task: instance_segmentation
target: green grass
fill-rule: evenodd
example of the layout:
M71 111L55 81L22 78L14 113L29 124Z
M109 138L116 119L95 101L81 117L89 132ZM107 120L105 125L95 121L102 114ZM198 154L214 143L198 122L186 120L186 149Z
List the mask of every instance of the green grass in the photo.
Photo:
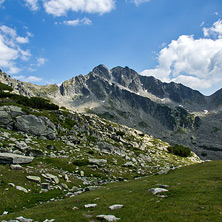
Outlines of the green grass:
M121 182L110 184L99 190L85 193L76 197L45 204L24 210L17 213L2 217L1 219L11 219L21 215L27 218L31 218L40 221L53 218L60 222L87 221L98 221L94 218L99 214L113 214L118 217L124 222L146 222L150 221L154 222L159 221L182 222L189 221L211 221L218 222L222 220L222 198L221 194L222 186L222 176L221 171L222 165L222 161L213 161L182 168L171 172L166 175L153 176L127 182ZM169 185L167 194L168 198L162 198L149 193L148 189L159 186L156 184L165 184ZM121 204L125 205L122 209L111 211L107 208L113 204ZM91 209L85 209L83 204L97 203L98 207ZM80 209L73 211L72 209L75 206ZM92 218L88 218L89 214Z

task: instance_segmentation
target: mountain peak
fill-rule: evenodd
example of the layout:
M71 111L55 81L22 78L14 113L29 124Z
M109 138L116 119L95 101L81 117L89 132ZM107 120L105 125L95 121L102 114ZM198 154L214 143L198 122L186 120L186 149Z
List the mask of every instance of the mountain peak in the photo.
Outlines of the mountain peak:
M97 66L91 71L94 73L100 76L101 77L102 77L109 80L110 78L111 80L111 75L109 70L105 65L101 64Z

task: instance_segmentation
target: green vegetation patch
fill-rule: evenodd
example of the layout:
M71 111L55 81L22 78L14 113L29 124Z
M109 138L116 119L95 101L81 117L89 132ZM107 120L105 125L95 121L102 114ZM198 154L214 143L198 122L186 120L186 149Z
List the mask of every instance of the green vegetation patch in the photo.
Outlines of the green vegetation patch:
M106 185L104 188L90 192L86 192L78 196L54 202L47 203L28 209L20 211L14 214L4 216L0 219L13 219L18 216L22 216L26 218L32 218L33 220L44 221L46 218L61 222L71 222L76 221L80 222L97 221L96 216L102 214L112 214L121 219L120 221L127 222L149 221L158 222L167 221L174 222L178 221L183 222L191 221L196 222L200 221L204 222L211 221L221 221L222 217L221 213L222 209L221 205L222 199L220 194L222 187L221 183L222 179L221 169L222 165L222 161L211 161L186 167L172 171L165 175L161 175L125 182L119 182ZM169 186L165 189L169 191L159 195L155 195L149 192L148 189L159 187L160 184ZM114 204L122 204L123 208L111 212L108 207ZM94 203L98 205L94 208L85 208L84 204ZM78 209L73 210L74 206Z
M170 153L171 153L175 155L183 157L187 157L191 156L191 152L190 148L186 147L182 145L177 145L179 144L172 146L168 147L169 154Z

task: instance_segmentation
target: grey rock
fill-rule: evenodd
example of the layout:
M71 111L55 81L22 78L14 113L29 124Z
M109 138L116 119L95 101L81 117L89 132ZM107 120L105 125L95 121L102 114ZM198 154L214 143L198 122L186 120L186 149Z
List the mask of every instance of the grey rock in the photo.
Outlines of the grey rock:
M89 164L94 164L100 166L104 166L107 162L107 160L103 159L90 159L92 158L88 159L89 160Z
M121 166L125 167L135 167L135 165L131 162L127 162Z
M23 141L16 141L15 147L23 151L24 149L25 151L28 147L27 144Z
M38 136L45 136L49 138L50 139L55 139L56 137L56 128L54 124L46 117L40 116L41 117L37 117L33 115L22 115L24 116L20 116L16 117L15 128L20 131L32 134Z
M37 176L26 176L27 179L34 182L39 183L41 183L41 178Z
M100 220L113 221L117 221L121 219L119 218L118 218L113 215L97 215L96 218Z
M87 204L83 206L86 208L94 208L98 205L96 204Z
M13 164L9 167L13 170L23 170L24 169L21 165L17 164Z
M109 209L112 210L120 209L124 206L120 204L116 204L111 206L110 205Z
M22 191L26 193L28 193L28 190L25 188L21 186L16 186L16 189Z
M32 162L34 158L33 157L29 157L21 155L10 153L0 153L0 163L5 164L24 164Z
M163 192L168 192L168 190L163 188L152 188L147 191L151 192L153 194L157 194Z
M28 219L21 216L19 217L15 218L21 222L32 222L33 220L32 219Z
M45 173L45 177L49 179L57 184L59 183L59 178L56 176L52 174L48 174L50 173L46 174ZM43 174L43 176L44 176L44 175Z

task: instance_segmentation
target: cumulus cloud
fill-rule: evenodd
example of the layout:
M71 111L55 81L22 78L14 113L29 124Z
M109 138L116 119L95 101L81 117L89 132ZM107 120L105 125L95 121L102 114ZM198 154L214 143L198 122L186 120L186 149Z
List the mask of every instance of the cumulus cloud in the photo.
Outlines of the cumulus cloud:
M203 27L205 28L203 28L204 36L207 37L211 37L222 38L222 20L220 19L214 23L212 27L208 28Z
M40 78L35 76L31 76L25 77L24 75L21 75L17 76L12 76L12 78L18 79L18 80L26 82L38 82L42 81L42 78Z
M23 0L25 1L25 5L31 10L33 11L37 11L39 8L38 4L38 0Z
M77 18L79 19L72 20L68 20L64 21L61 23L58 24L63 24L71 26L87 25L91 25L92 23L92 21L88 18L84 17L86 18L81 19Z
M151 0L132 0L129 2L135 3L136 6L138 6L143 3L145 2L149 2Z
M166 82L173 81L182 83L192 88L200 90L204 89L208 89L212 87L220 82L222 83L222 40L218 34L216 39L208 38L204 38L196 39L191 35L181 35L177 40L173 40L168 46L163 48L160 52L158 56L158 64L155 69L151 69L145 70L140 73L143 75L154 76L159 79ZM213 31L219 34L221 30L220 31L221 20L218 20L208 31L209 33ZM205 33L206 31L204 28L203 30Z
M8 73L10 74L14 74L20 72L20 68L17 67L16 60L19 59L26 61L30 58L31 54L29 50L27 49L22 49L20 45L24 45L24 44L29 42L28 36L24 37L18 36L16 30L7 26L3 25L1 26L0 27L0 67L6 68Z
M107 13L114 9L115 7L115 0L45 0L43 5L47 13L56 16L60 16L65 15L69 11L77 12L96 13L102 14Z
M6 0L0 0L0 6L2 3Z

